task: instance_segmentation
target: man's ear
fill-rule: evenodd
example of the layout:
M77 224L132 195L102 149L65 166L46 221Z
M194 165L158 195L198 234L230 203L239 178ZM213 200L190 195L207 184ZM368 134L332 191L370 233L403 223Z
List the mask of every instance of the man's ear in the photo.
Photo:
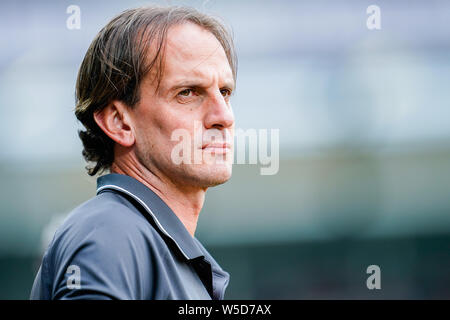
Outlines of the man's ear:
M101 110L94 113L94 119L97 124L104 132L110 138L117 143L125 147L131 147L135 142L135 137L130 115L129 116L130 109L123 102L115 100Z

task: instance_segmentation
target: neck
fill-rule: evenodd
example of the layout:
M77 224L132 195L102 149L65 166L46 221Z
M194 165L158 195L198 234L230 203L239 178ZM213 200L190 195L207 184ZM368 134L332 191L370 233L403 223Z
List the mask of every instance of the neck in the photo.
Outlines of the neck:
M130 152L126 157L116 158L110 168L111 173L115 173L127 175L136 179L145 185L158 195L170 208L180 220L191 235L194 236L200 211L202 209L205 197L206 189L200 188L191 188L178 186L171 181L160 174L156 174L141 164Z

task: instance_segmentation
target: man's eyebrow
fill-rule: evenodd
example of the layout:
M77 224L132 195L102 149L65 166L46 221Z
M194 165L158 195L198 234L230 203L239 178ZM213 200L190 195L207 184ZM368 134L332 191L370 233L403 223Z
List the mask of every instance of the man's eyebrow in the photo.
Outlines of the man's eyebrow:
M185 87L198 88L202 88L207 87L204 82L203 82L199 80L195 80L191 79L193 80L183 80L171 86L169 90L172 91L181 88ZM230 90L234 90L235 86L235 84L234 80L227 80L223 81L223 86L220 87L226 87L232 89Z
M233 80L226 80L228 81L224 81L225 85L225 87L230 88L228 89L234 90L235 88L235 81Z

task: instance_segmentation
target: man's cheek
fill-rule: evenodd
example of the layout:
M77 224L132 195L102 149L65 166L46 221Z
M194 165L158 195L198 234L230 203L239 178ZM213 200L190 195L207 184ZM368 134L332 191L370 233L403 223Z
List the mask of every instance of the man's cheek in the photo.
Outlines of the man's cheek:
M171 132L170 136L170 140L166 143L166 147L169 149L171 162L176 165L184 164L188 164L192 163L193 143L192 136L189 130L182 128L177 128Z

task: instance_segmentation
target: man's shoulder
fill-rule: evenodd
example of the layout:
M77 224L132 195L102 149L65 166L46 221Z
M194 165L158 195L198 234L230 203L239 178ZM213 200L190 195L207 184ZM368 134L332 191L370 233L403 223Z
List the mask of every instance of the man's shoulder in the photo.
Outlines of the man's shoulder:
M137 208L125 198L119 194L112 192L103 192L79 205L70 212L67 217L56 231L52 241L47 249L48 253L57 254L71 252L78 250L81 246L94 246L104 251L116 251L122 249L126 250L135 245L145 243L146 246L154 244L160 244L162 240L158 233Z
M141 297L139 288L150 286L150 273L158 271L159 262L154 261L167 250L161 238L157 232L132 203L120 195L112 192L103 192L81 204L72 210L56 232L44 255L41 279L46 297L58 298L67 297L75 293L67 289L68 268L75 266L82 274L82 285L87 291L78 290L78 294L94 291L109 297L113 297L121 299L131 299Z
M101 193L79 205L71 211L64 222L67 225L80 225L94 223L107 224L112 226L118 223L124 226L131 224L140 224L145 220L139 210L124 197L120 193L106 191Z

